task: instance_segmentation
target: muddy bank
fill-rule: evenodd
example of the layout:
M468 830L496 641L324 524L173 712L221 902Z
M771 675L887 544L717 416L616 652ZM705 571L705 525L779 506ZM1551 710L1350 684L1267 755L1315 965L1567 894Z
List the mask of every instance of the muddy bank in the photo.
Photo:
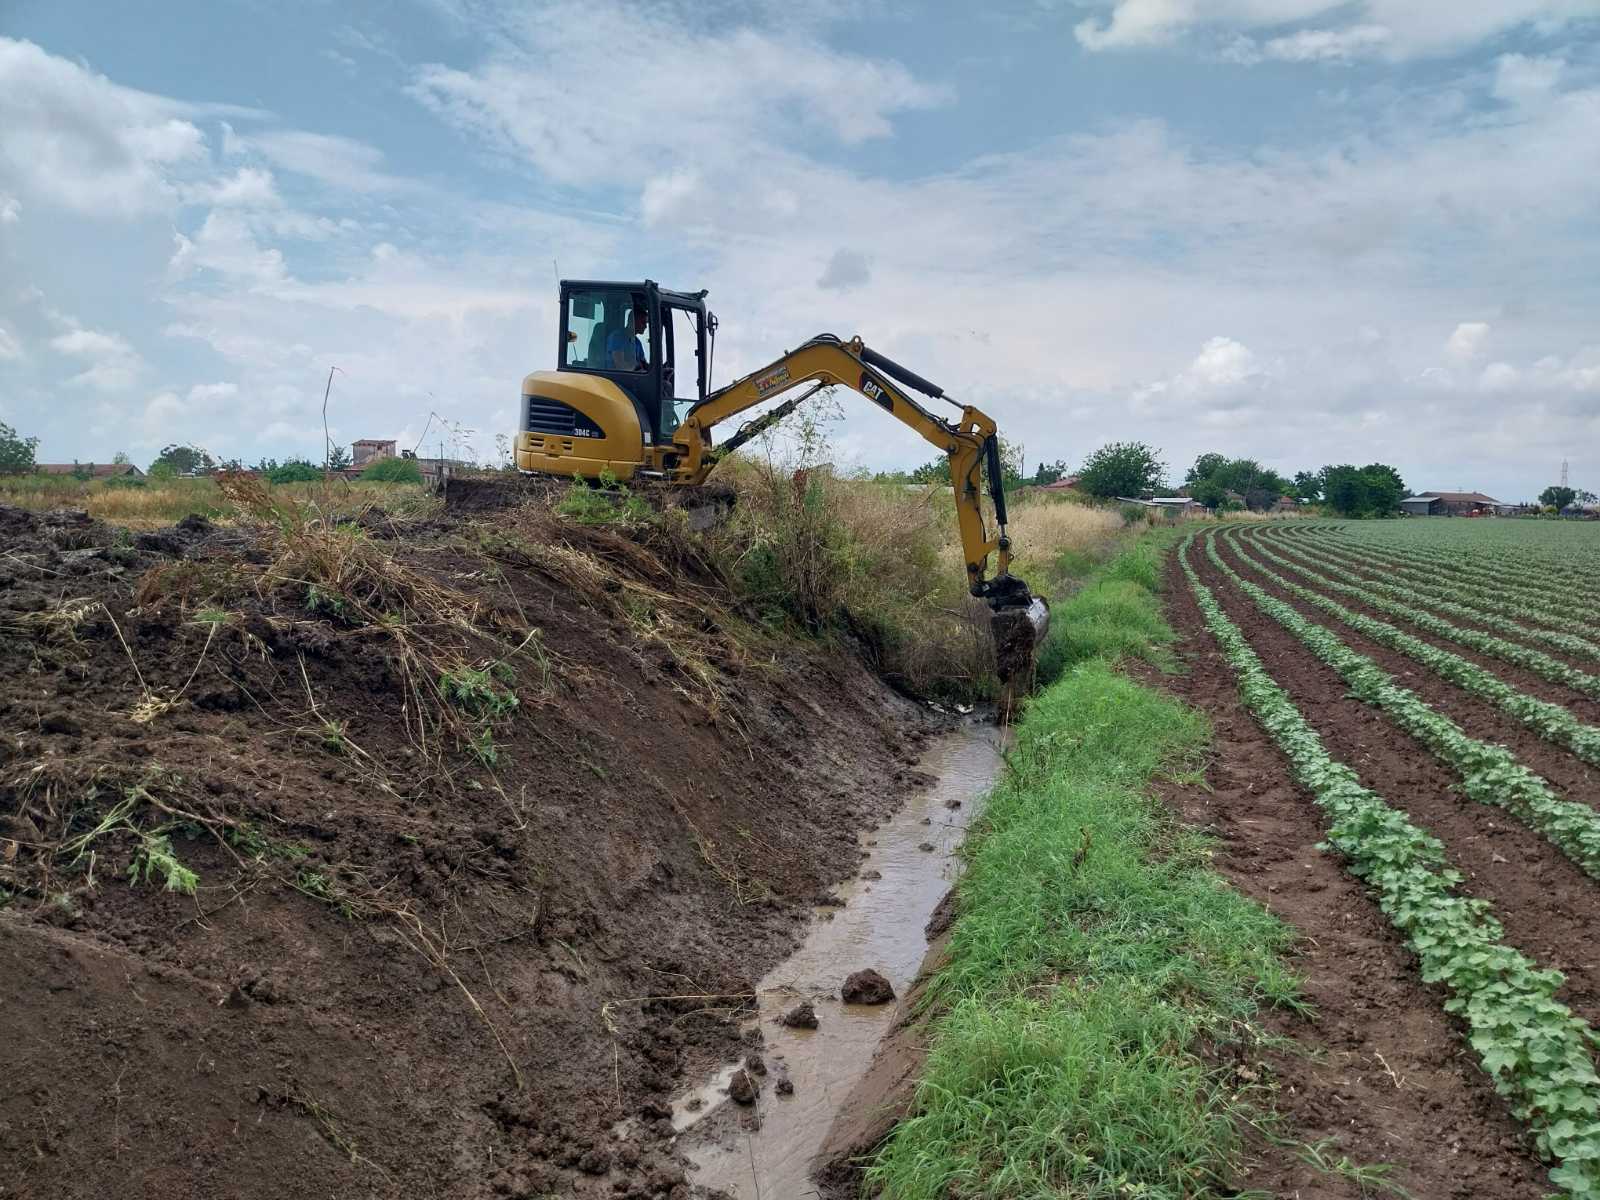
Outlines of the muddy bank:
M838 646L778 639L740 620L736 601L692 546L573 526L538 505L410 523L370 519L348 543L302 528L298 550L270 531L197 522L134 537L78 516L0 512L0 999L11 1036L0 1040L0 1196L581 1196L686 1197L689 1187L670 1114L679 1083L726 1059L758 981L808 930L816 898L858 868L858 835L919 787L919 748L940 723L893 693ZM317 551L334 546L369 573L307 585ZM437 708L437 663L449 664L458 697ZM163 885L168 856L196 880L192 891Z
M934 742L916 765L930 783L883 823L862 836L861 871L824 899L802 944L757 983L757 1008L746 1027L747 1057L729 1062L673 1103L673 1123L681 1130L694 1186L739 1199L817 1194L811 1176L860 1139L863 1126L884 1123L878 1087L861 1087L870 1070L880 1080L886 1069L905 1082L915 1061L898 1039L885 1040L903 1024L958 868L955 852L1001 766L1002 730L974 723ZM876 971L894 994L869 989L866 1003L846 1003L840 985L856 971ZM729 1093L735 1072L743 1072L754 1094L740 1081Z

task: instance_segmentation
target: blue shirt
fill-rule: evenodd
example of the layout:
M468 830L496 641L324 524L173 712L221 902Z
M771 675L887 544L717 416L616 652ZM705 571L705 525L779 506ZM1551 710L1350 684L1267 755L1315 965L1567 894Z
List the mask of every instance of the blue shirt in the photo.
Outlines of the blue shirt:
M630 340L631 344L632 361L619 369L632 370L640 370L646 360L641 340L636 336L631 338L625 330L614 330L608 335L606 343L606 369L616 369L614 355L620 352L626 355L630 350Z

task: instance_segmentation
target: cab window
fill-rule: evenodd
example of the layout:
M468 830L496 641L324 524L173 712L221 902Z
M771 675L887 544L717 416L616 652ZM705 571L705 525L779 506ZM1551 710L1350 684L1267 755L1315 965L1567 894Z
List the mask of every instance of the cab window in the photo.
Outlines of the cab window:
M562 366L603 371L642 371L648 368L651 340L647 314L643 329L639 328L634 311L646 312L643 294L601 290L587 290L570 292L567 301L566 322L567 336L563 351Z

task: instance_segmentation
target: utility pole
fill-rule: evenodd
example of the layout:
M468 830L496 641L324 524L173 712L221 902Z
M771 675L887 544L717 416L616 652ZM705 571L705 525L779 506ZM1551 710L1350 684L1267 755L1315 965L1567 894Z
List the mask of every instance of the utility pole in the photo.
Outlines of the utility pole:
M1563 489L1569 486L1569 465L1568 460L1564 458L1561 463L1560 476L1560 485Z

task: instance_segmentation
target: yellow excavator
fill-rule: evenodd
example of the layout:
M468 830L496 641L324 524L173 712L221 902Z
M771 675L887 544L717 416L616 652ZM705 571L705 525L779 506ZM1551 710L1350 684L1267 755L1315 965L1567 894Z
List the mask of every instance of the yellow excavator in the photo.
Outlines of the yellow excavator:
M1010 572L1011 552L996 425L983 411L950 400L941 388L862 344L823 333L721 389L709 390L718 319L705 306L706 292L670 291L649 280L638 282L563 280L561 284L557 370L534 372L523 379L521 427L515 442L515 466L524 473L700 485L723 457L781 420L822 387L850 387L948 455L969 590L989 604L1005 715L1032 686L1035 653L1048 627L1049 607ZM712 443L712 427L809 382L810 387L744 425L719 444ZM960 408L959 417L944 421L910 397L910 390ZM981 500L985 470L998 529L992 538L986 529ZM988 575L989 554L997 554L997 573Z

